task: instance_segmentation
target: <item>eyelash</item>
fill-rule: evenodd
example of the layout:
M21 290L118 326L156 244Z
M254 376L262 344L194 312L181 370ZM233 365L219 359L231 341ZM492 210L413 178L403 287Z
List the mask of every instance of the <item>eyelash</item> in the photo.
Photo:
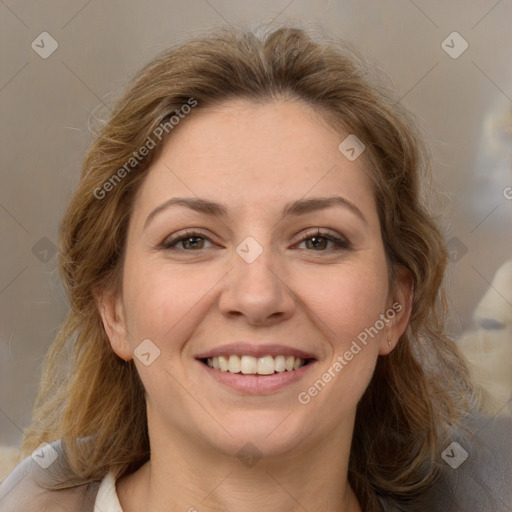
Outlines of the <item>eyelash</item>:
M326 249L319 251L313 251L316 252L326 252L330 250L347 250L351 248L350 242L345 238L338 238L317 228L315 231L309 231L296 243L301 243L312 238L323 238L333 243L335 247L330 249ZM180 248L181 249L176 248L177 244L190 238L200 238L211 241L210 239L199 232L191 230L186 232L177 238L173 238L167 239L161 244L161 248L167 250L174 250L188 252L194 252L202 249L192 250Z

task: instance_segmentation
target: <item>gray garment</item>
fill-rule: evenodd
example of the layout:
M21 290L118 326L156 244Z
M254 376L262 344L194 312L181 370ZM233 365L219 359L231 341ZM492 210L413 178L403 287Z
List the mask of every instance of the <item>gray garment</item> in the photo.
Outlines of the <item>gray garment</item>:
M476 414L467 425L475 435L469 436L461 431L454 432L452 440L456 444L447 447L444 460L450 461L450 465L441 459L443 468L441 478L421 499L407 505L397 505L379 497L385 512L512 512L512 416L505 415L494 418ZM55 480L55 470L64 471L68 468L59 440L50 445L42 457L29 457L19 464L0 486L0 512L93 512L97 492L99 486L98 482L61 491L48 491L38 486L37 482L47 484ZM46 470L42 467L52 454L59 456Z
M512 416L508 414L494 417L478 414L471 417L465 425L472 434L459 430L453 432L451 442L443 452L444 458L439 453L442 470L440 479L419 499L406 505L393 505L381 499L385 512L512 512Z

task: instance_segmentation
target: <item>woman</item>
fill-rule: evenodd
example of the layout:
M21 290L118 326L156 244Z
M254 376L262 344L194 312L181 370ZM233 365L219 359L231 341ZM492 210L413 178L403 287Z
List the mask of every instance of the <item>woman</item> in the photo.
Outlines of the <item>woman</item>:
M0 510L55 509L117 511L309 510L340 511L449 510L434 489L441 489L455 503L446 470L464 463L463 437L483 428L478 415L468 419L475 398L464 361L442 327L445 313L441 286L447 258L443 237L423 202L419 189L430 168L427 151L411 117L356 50L346 43L312 36L297 28L281 28L260 36L250 31L225 29L168 50L142 69L115 107L84 160L81 180L60 227L60 268L72 309L48 355L32 422L23 441L28 457L3 484ZM511 431L508 423L492 438Z

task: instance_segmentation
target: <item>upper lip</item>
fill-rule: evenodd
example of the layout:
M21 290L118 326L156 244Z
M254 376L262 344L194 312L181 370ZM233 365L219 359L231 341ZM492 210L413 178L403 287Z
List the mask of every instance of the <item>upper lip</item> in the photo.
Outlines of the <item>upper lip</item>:
M257 357L272 356L274 357L279 355L290 356L305 359L316 359L314 355L305 351L293 347L276 344L255 344L242 341L223 345L213 348L196 355L195 359L203 359L213 357L235 355L241 356L246 355Z

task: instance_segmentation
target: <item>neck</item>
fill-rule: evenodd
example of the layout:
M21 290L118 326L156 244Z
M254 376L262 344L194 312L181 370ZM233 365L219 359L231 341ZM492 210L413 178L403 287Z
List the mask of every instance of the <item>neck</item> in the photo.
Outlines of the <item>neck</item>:
M306 510L322 510L326 512L362 512L347 479L351 434L346 429L333 432L319 443L307 447L302 445L277 456L248 459L225 455L211 448L198 446L197 440L174 432L169 436L153 439L150 432L152 451L151 460L134 473L120 479L117 484L117 492L124 512L132 512L145 509L157 512L187 511L214 512L220 511L273 512L277 510L284 512L302 512Z

